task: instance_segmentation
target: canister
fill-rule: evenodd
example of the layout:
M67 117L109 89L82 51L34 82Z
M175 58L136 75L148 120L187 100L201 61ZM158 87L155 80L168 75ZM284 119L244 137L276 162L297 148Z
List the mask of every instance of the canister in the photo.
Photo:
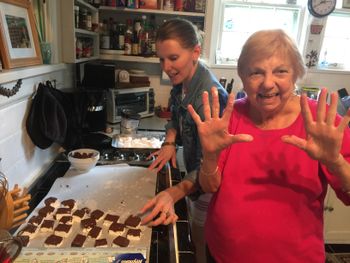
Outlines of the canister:
M132 110L128 109L123 109L121 115L122 119L121 120L121 128L120 133L123 134L136 134L139 124L141 116L141 115L137 113Z

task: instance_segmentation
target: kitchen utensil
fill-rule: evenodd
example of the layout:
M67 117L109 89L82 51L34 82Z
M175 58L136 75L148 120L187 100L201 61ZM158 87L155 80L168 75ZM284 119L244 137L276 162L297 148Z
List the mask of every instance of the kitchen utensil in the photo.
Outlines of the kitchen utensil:
M30 208L28 204L31 197L31 195L26 193L26 189L23 190L16 184L12 190L7 192L0 201L0 212L1 210L0 219L0 228L6 229L10 229L20 225L25 222L27 215L26 211Z
M1 229L0 230L0 262L12 262L16 259L20 252L22 248L22 243L19 238L15 237L12 237L10 233L5 230Z

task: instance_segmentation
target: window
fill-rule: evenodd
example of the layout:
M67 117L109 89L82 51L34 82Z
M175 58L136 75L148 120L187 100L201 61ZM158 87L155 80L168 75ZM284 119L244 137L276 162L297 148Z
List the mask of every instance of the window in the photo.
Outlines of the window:
M284 30L298 43L300 39L301 35L302 14L303 10L302 6L292 5L277 3L258 3L223 1L222 10L223 17L221 22L216 51L216 64L231 64L235 65L238 59L242 46L248 37L254 32L258 30L267 29L279 28Z
M328 16L325 28L324 36L321 50L320 55L319 63L319 67L323 68L350 69L350 49L349 51L350 43L350 13L336 11Z

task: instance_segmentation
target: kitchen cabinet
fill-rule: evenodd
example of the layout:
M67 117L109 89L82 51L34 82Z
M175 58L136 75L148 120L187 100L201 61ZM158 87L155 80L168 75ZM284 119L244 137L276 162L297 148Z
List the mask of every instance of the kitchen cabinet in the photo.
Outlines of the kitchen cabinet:
M62 29L62 47L63 51L62 56L63 62L68 63L77 63L100 58L99 57L99 37L98 28L99 16L98 9L82 0L66 0L60 1L61 5ZM82 26L83 21L82 12L86 12L91 19L88 19L91 27L89 31L86 26ZM78 7L80 12L77 25L76 24L76 20L75 7Z
M100 22L104 20L109 20L110 17L117 21L122 23L126 23L126 20L130 18L134 20L136 18L140 19L144 14L149 22L151 20L156 29L160 25L165 21L171 18L178 17L182 17L191 21L198 26L203 32L204 30L205 13L195 12L173 11L153 9L142 9L126 8L103 6L99 6L99 14ZM128 55L124 55L122 50L112 50L100 49L100 59L107 60L113 60L134 62L151 63L159 63L159 59L155 56L149 57Z
M331 244L350 244L350 207L344 205L337 197L334 191L330 187L325 200L324 215L324 228L325 242Z
M92 23L98 27L104 19L108 21L112 17L116 22L125 23L128 18L134 19L137 18L141 19L144 14L148 20L152 20L156 27L158 26L168 19L175 17L182 17L191 21L199 27L201 31L204 31L205 13L197 12L174 11L154 9L142 9L102 6L101 5L98 9L82 0L66 0L61 1L62 33L63 63L79 63L95 59L112 60L132 62L153 63L159 63L159 59L154 56L143 57L143 56L124 55L124 52L120 50L114 50L100 49L100 36L98 30L101 34L101 28L95 31L78 28L75 25L75 6L78 6L80 10L85 9L92 14ZM78 55L79 45L77 49L77 43L82 39L92 43L92 55L80 57Z

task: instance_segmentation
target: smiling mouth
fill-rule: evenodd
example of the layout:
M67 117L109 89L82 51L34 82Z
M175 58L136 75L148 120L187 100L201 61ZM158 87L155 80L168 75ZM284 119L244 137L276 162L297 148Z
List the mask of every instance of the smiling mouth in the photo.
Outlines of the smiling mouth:
M272 98L280 95L278 94L280 93L266 94L260 94L259 92L258 96L259 98L266 99Z
M177 76L179 74L177 73L172 73L168 76L171 78L173 78Z

